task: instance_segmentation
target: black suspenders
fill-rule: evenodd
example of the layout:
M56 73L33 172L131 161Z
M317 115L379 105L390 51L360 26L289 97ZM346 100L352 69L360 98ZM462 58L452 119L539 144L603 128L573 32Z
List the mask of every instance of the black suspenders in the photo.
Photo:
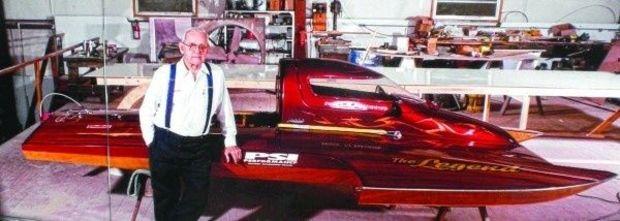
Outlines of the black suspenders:
M207 76L207 93L208 93L206 121L205 124L203 131L203 134L206 133L210 122L212 108L213 98L213 76L210 65L206 62L203 64L205 64L207 68L209 73Z
M170 64L170 75L168 85L167 101L165 117L165 127L169 129L170 125L171 114L173 106L173 101L175 84L176 72L176 64ZM203 130L203 134L207 132L211 116L213 99L213 76L210 65L205 62L207 68L209 73L207 76L207 109L206 120L205 125Z
M170 67L170 74L168 86L167 101L165 117L165 127L169 129L170 127L171 111L172 113L173 101L175 84L176 70L176 64L171 64Z

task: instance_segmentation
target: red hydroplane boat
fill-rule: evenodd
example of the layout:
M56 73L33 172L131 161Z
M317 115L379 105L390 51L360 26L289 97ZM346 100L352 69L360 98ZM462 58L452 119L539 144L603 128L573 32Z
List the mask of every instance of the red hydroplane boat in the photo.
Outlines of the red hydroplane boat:
M357 197L359 204L417 204L441 206L479 206L528 203L547 201L572 195L606 181L616 175L609 172L553 165L526 149L501 128L481 121L438 109L412 96L380 73L348 63L332 60L307 59L297 60L281 60L276 86L277 106L275 113L257 113L254 127L239 127L238 142L244 153L243 164L228 164L218 160L212 168L215 176L243 179L278 181L316 185L336 185L345 187ZM140 134L137 114L111 111L107 115L75 110L55 114L43 122L23 145L23 152L27 159L105 166L108 151L111 166L129 169L148 168L148 153Z

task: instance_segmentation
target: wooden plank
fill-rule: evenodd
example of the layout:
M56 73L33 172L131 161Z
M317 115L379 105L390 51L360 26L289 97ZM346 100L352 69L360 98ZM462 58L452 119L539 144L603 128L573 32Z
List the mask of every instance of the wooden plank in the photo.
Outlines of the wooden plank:
M598 134L604 133L607 129L608 130L617 119L620 118L620 109L618 109L615 113L610 116L598 125L586 135L589 136L595 136Z
M56 51L52 53L44 55L45 56L35 58L35 59L18 64L12 66L4 69L0 70L0 76L7 74L13 74L15 70L16 71L23 68L36 62L39 62L48 58L58 56L63 54L64 52L69 51L82 46L82 45L83 44L79 43L63 49L61 50ZM95 37L95 38L88 39L94 41L99 41L99 37Z

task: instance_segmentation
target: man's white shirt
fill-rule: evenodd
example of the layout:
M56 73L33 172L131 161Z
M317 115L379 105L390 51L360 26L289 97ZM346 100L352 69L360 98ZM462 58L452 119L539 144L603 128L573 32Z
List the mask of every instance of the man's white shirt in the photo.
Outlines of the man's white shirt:
M234 118L234 114L227 88L225 86L225 78L222 69L216 65L210 64L212 70L213 80L213 102L208 96L207 89L208 85L206 76L210 73L204 63L200 69L195 80L193 76L181 60L176 65L176 72L172 112L170 122L170 131L183 136L202 136L206 120L207 101L212 102L211 121L217 119L220 123L224 137L224 143L226 147L236 146L236 142L235 137L237 132ZM154 126L165 128L165 120L168 91L168 87L170 75L170 65L163 65L156 70L144 97L143 102L139 110L141 131L144 140L147 145L153 141L154 135ZM206 132L208 133L210 129L210 125Z

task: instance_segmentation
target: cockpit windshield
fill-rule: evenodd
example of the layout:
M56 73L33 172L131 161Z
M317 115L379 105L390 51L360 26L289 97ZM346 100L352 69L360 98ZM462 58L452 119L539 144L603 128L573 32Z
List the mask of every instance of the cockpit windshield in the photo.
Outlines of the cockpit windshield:
M314 92L319 95L366 99L393 100L400 96L415 97L415 96L396 84L391 80L385 77L375 78L326 78L310 78L309 81Z

